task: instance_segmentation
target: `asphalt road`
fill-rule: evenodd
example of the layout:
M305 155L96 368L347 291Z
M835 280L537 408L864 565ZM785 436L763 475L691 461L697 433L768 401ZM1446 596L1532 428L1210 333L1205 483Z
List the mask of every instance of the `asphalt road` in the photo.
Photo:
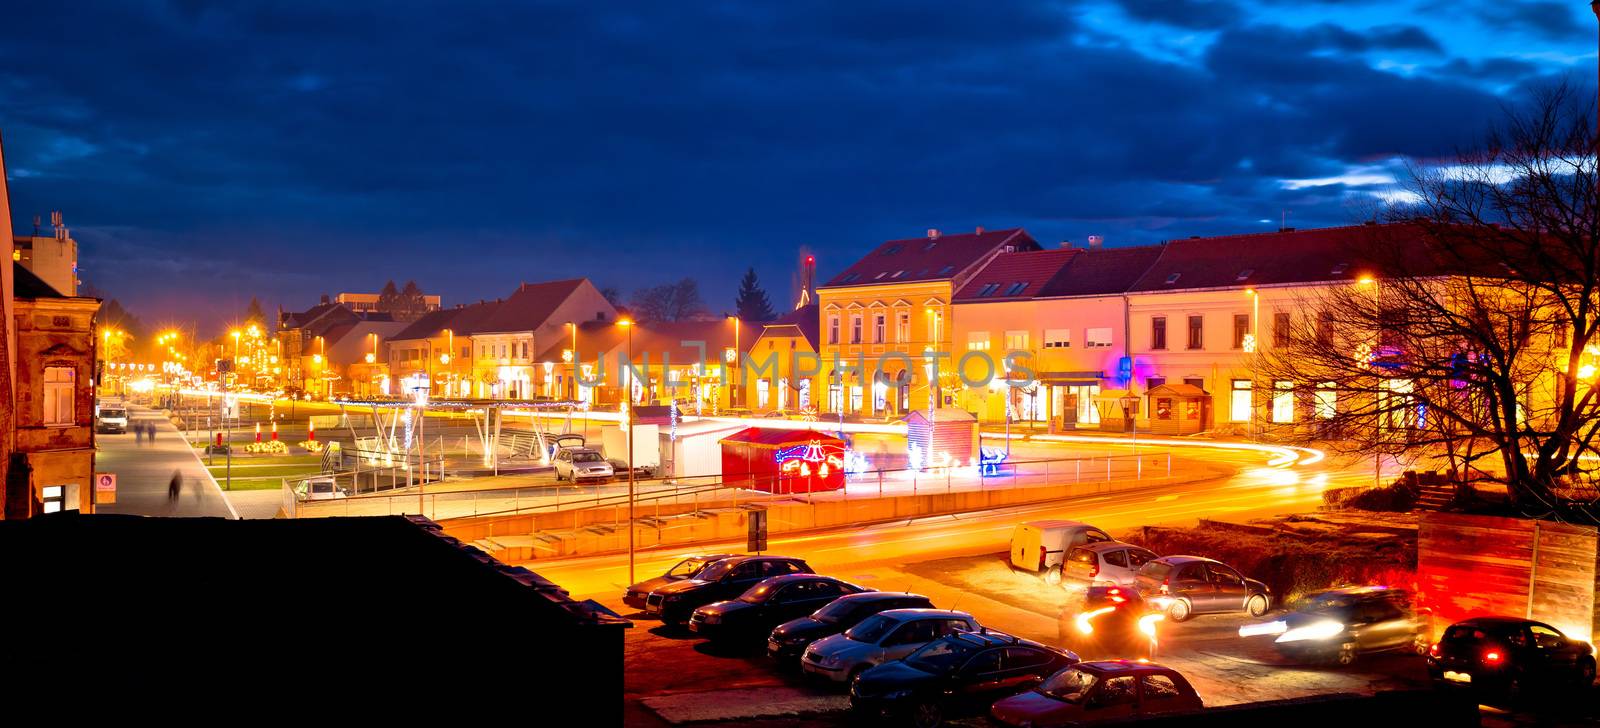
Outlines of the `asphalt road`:
M97 435L96 471L116 473L118 482L117 503L98 507L101 513L178 517L237 517L218 485L174 426L154 410L138 406L129 406L130 430L127 434L105 434ZM132 429L135 422L156 424L157 432L154 441L140 444ZM175 472L183 476L179 498L169 499L169 486Z

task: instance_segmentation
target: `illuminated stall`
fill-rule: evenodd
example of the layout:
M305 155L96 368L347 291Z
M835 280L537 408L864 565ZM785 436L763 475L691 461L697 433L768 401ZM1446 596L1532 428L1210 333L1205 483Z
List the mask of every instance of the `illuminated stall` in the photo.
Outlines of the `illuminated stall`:
M791 493L839 490L845 486L845 443L837 437L811 430L787 430L750 427L719 441L722 447L722 474L726 485L774 493Z

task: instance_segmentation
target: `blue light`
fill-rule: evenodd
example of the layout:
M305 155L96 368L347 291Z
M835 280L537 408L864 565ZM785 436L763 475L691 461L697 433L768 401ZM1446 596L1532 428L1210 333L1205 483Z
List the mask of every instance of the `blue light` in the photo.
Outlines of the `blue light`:
M985 476L999 475L999 466L1009 458L1009 453L1006 449L987 447L981 447L980 452L980 475Z

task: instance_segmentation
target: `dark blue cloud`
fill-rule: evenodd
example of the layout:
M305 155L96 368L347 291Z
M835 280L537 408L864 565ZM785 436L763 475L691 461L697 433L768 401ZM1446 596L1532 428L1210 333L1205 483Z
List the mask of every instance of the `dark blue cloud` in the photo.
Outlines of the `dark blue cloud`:
M1497 86L1562 70L1532 60L1451 56L1403 10L1364 5L1364 29L1276 16L1261 4L1123 2L1127 14L1159 25L1093 26L1085 5L1018 2L939 6L908 2L672 3L475 2L364 7L351 3L24 5L7 16L21 32L0 46L0 109L17 222L59 207L83 244L85 277L150 318L194 314L201 294L241 310L251 295L301 308L325 291L376 289L388 278L411 278L457 302L502 295L519 281L577 275L628 288L696 274L714 309L729 308L739 273L753 264L781 301L797 247L814 248L826 272L842 267L875 241L937 227L1025 225L1044 241L1098 233L1121 243L1257 229L1289 208L1293 225L1344 223L1353 213L1344 187L1285 189L1280 180L1338 176L1347 166L1399 155L1443 155L1480 130L1501 103ZM1163 56L1140 43L1155 27L1211 28L1190 59ZM1413 74L1377 66L1391 56L1424 64Z

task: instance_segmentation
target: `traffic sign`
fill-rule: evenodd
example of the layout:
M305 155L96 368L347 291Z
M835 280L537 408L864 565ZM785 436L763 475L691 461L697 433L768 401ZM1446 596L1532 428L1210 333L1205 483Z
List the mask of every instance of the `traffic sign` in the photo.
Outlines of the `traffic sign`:
M94 504L114 504L116 500L116 489L117 477L115 473L95 473L95 489Z

